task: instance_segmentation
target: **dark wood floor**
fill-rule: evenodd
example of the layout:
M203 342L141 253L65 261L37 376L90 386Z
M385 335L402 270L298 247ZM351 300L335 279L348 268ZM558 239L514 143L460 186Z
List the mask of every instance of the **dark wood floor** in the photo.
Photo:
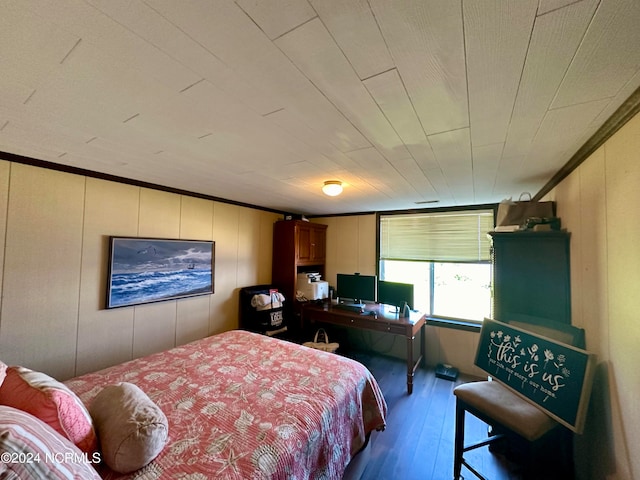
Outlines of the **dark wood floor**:
M406 363L399 359L362 352L350 352L349 356L365 364L378 380L388 405L387 428L382 432L373 432L371 442L371 458L360 480L378 480L382 479L401 480L453 480L454 427L455 421L455 397L452 392L456 385L470 379L462 376L455 382L435 377L434 370L421 368L416 372L413 395L406 395ZM514 465L500 455L489 453L487 446L464 454L466 459L486 477L493 480L520 480L521 476L517 473ZM472 416L467 414L465 443L478 439L484 439L487 435L487 426ZM462 475L468 480L476 477L463 467Z

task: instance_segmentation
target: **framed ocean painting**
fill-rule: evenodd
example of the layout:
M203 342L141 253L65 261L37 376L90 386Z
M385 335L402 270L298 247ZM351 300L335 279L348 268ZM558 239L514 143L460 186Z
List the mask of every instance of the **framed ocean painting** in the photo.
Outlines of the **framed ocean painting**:
M161 239L151 238L117 237L112 236L109 240L109 253L106 308L121 307L214 293L215 242L210 241Z

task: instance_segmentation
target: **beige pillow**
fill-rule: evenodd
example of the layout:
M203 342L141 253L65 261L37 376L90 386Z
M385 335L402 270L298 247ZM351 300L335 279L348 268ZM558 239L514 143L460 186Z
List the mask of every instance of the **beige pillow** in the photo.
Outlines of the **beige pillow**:
M113 470L120 473L129 473L144 467L154 459L163 449L168 439L168 422L166 417L159 407L137 386L126 381L118 384L105 387L96 397L91 404L90 411L100 441L103 461Z

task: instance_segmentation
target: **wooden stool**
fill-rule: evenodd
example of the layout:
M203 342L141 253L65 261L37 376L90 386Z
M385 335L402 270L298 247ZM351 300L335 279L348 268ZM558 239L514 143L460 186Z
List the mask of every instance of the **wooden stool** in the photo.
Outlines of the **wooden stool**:
M459 480L462 465L466 466L474 475L481 479L486 479L464 459L464 452L488 445L502 438L507 434L512 433L529 442L528 463L526 472L530 472L534 466L533 461L539 446L537 442L554 430L567 430L557 422L532 404L526 401L496 381L480 381L460 385L453 390L456 397L456 414L454 468L454 480ZM483 441L464 447L465 412L469 412L495 429L498 434L494 435ZM567 462L571 455L563 452L565 464L561 478L570 478L571 474L567 473L567 468L572 471L572 464L568 467ZM566 442L562 442L564 450ZM558 467L557 463L554 468Z
M525 476L531 475L536 478L571 480L574 476L572 447L573 441L573 432L553 419L530 402L519 396L497 381L480 381L460 385L454 389L456 400L456 417L454 463L454 480L459 480L463 464L478 478L485 479L463 458L464 452L488 445L506 436L512 439L520 439L527 447L527 458ZM507 323L511 326L543 336L581 349L585 349L585 334L584 329L546 319L532 317L525 315L511 315L512 320ZM483 441L464 447L464 428L465 412L469 412L492 427L492 433L499 433ZM545 443L551 447L549 451L541 450ZM542 452L545 458L537 458ZM540 468L547 469L541 475Z

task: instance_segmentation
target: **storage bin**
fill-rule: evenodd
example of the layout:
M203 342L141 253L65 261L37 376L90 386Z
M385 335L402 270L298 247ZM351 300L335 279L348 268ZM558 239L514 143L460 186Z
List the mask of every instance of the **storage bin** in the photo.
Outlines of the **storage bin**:
M286 300L282 294L272 285L268 284L245 287L241 288L239 298L240 296L240 327L243 329L273 336L286 332L288 328L284 312L284 303Z

